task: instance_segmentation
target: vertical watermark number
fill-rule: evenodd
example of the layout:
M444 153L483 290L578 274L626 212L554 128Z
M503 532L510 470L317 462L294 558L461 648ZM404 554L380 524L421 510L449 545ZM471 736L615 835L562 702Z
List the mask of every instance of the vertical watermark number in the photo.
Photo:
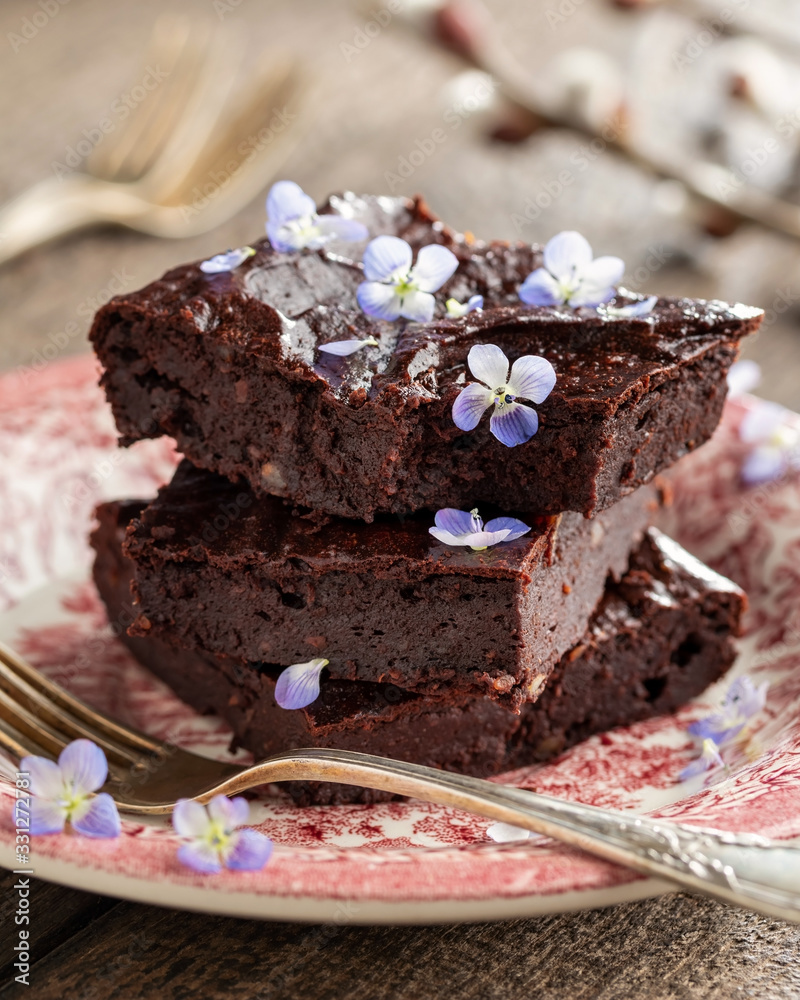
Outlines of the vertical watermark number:
M30 895L30 886L33 870L29 866L31 861L30 853L31 803L29 773L20 771L16 773L14 814L15 828L15 847L17 868L12 873L18 876L12 888L16 895L15 925L17 929L17 940L13 947L15 958L13 965L16 971L15 981L28 986L31 962L30 953L30 926L31 918Z

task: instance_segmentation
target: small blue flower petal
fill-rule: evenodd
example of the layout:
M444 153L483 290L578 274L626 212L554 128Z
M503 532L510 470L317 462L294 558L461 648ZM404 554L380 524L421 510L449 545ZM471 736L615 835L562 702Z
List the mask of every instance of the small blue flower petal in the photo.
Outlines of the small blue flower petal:
M528 442L538 431L538 416L532 408L522 404L510 403L502 409L495 409L490 420L490 431L500 442L508 447L513 447Z
M269 838L257 831L250 829L244 829L237 832L234 836L232 847L227 850L224 858L226 866L229 870L250 871L260 871L270 859L273 851L273 843Z
M213 821L220 823L225 830L230 832L243 825L248 821L250 808L247 800L240 795L232 799L223 794L219 794L211 798L206 808L208 816Z
M283 670L278 679L275 689L275 700L279 707L290 710L301 709L314 702L320 694L320 677L322 671L329 661L322 658L316 658L308 662L293 665Z
M369 235L367 227L358 221L331 214L317 215L316 223L324 240L348 242L359 242L367 239Z
M120 819L116 804L108 793L101 793L86 801L87 809L80 808L72 815L70 822L73 829L84 836L101 839L111 839L119 836L121 829Z
M459 262L457 257L448 248L435 244L431 244L420 249L417 256L417 260L411 273L411 279L422 292L432 293L437 291L453 274L458 267Z
M698 775L715 767L724 766L724 763L720 755L718 748L713 740L706 738L703 742L701 755L685 767L679 774L679 779L684 780Z
M492 390L505 385L508 378L509 368L509 362L501 348L494 344L482 345L473 345L467 356L467 363L472 375Z
M202 837L206 833L209 823L209 817L205 806L193 799L184 798L178 800L173 809L172 818L172 824L175 831L182 836L196 838Z
M547 359L537 356L523 356L515 361L508 377L508 391L516 397L530 400L536 403L541 403L548 397L556 382L556 373L552 365Z
M291 180L283 180L273 184L267 196L266 205L268 220L279 227L289 221L316 214L316 206L314 200L304 192L300 186Z
M511 541L523 536L531 530L530 526L526 525L520 520L509 517L498 517L487 522L485 526L485 530L490 532L507 531L505 541Z
M757 689L750 677L746 675L742 675L733 682L727 692L723 701L723 708L737 713L748 720L763 710L766 704L766 698L768 687L768 682L764 682Z
M703 740L710 739L718 746L726 743L738 735L746 724L745 720L737 721L730 716L720 713L715 713L709 716L691 723L687 728L688 733L698 739Z
M372 240L365 249L363 256L363 262L365 278L370 282L385 282L395 279L399 275L404 277L410 272L413 254L412 249L407 242L397 237L388 235L381 235Z
M63 832L66 820L67 809L57 801L51 799L32 797L30 804L30 834L36 836Z
M493 393L483 385L478 383L471 383L462 390L454 402L452 409L452 416L455 424L461 431L471 431L477 426L485 410L493 405Z
M232 271L241 265L245 260L254 255L256 251L250 246L227 251L226 253L219 254L205 261L200 264L200 270L208 274L214 274Z
M394 321L400 317L402 304L394 285L382 283L377 281L365 281L358 286L357 293L358 303L363 312L373 317L389 321Z
M562 304L563 300L559 292L558 282L543 268L539 268L528 275L520 287L518 294L521 300L528 305L546 307Z
M366 346L379 346L378 341L372 336L362 340L354 339L327 343L318 345L318 351L338 356L348 356L360 350Z
M20 771L29 775L31 795L44 799L60 799L64 792L64 782L61 769L57 763L47 758L39 756L26 756L20 760Z
M88 739L80 739L72 742L61 752L58 762L63 780L71 789L75 795L84 795L97 790L105 783L108 773L108 767L105 755L97 745Z
M573 307L595 307L608 301L613 298L616 292L615 286L621 279L624 273L624 262L618 257L606 256L595 259L580 272L580 284L570 297L569 304Z
M483 296L477 294L470 297L467 303L461 304L454 298L448 299L446 303L446 313L449 318L461 318L473 311L482 309L484 301Z
M201 874L215 874L221 871L222 865L219 852L209 844L201 842L193 842L181 846L177 852L177 858L184 865Z
M592 249L586 238L576 231L563 231L550 239L544 248L543 261L545 269L558 280L565 281L572 279L576 272L589 266L592 261Z
M431 293L414 290L398 297L400 302L400 315L414 322L423 323L430 322L433 317L435 306L435 298Z
M435 525L444 531L454 535L459 535L471 533L475 530L475 523L473 519L473 515L469 512L451 508L444 508L435 513Z

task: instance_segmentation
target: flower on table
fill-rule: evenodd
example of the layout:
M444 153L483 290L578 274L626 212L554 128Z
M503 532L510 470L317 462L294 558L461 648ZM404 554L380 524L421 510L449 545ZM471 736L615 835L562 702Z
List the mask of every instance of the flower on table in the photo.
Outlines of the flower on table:
M477 507L469 512L450 508L438 510L435 516L435 527L429 528L429 533L442 543L457 546L468 546L476 551L484 550L490 546L506 541L511 541L522 536L531 530L529 526L517 519L508 517L498 517L485 524L479 516Z
M601 315L608 318L617 319L640 318L650 314L658 301L658 297L653 295L646 298L626 305L621 307L617 307L606 304L601 307Z
M566 305L573 308L584 307L596 307L610 300L615 295L616 287L624 272L624 263L619 257L609 256L593 258L591 246L583 236L573 231L565 231L555 236L545 245L543 256L543 266L529 274L519 289L519 297L526 304L536 306Z
M47 758L36 756L26 756L21 760L20 771L29 775L31 796L31 835L61 833L68 822L76 833L95 838L116 838L120 832L120 820L116 805L108 793L93 794L106 783L108 767L105 755L97 745L88 739L80 739L72 742L60 753L57 763Z
M362 223L334 214L318 214L313 200L294 181L278 181L270 188L266 203L267 217L266 230L271 244L276 251L283 252L299 251L304 248L318 249L333 240L357 242L368 238L368 230Z
M549 361L539 356L524 356L515 361L509 372L509 360L497 345L475 345L470 349L467 360L470 371L480 381L466 386L455 400L452 411L454 423L463 431L471 431L477 426L486 409L492 408L490 431L504 445L511 447L527 442L538 431L538 416L533 408L517 401L524 398L538 404L545 400L555 385L556 373Z
M488 827L486 832L490 839L498 843L506 843L527 840L532 840L543 839L541 834L510 824L498 822L493 824Z
M460 303L455 298L451 298L446 301L446 313L449 318L460 318L468 314L473 311L483 309L484 299L482 295L477 294L470 297L466 303Z
M717 767L724 766L724 763L720 755L718 746L712 739L707 738L702 741L701 755L689 763L679 774L679 780L683 781Z
M364 339L351 339L326 343L318 345L318 350L322 352L338 356L348 356L367 346L380 346L378 341L374 336L370 336Z
M739 437L743 442L752 446L742 464L741 473L743 481L748 485L753 486L779 479L788 472L800 469L800 428L793 425L791 412L774 402L759 401L757 406L747 412L739 425Z
M207 807L192 799L180 799L175 805L172 816L173 829L189 841L178 849L178 859L185 865L200 873L218 873L224 866L230 870L260 871L271 857L273 846L272 841L264 835L250 828L240 829L249 819L249 804L244 797L228 798L222 794L212 797Z
M323 658L316 658L307 662L290 666L283 670L277 680L274 697L279 707L292 710L303 708L314 702L320 694L320 679L322 670L328 665L329 661Z
M411 246L399 237L383 235L372 240L365 249L363 263L366 280L359 285L357 295L359 305L366 314L391 322L401 317L418 322L429 322L433 316L435 305L434 293L449 279L458 267L458 258L447 248L437 244L426 245L418 251L416 262L412 267L413 253Z
M208 274L214 274L232 271L239 267L242 263L250 257L256 255L256 250L249 246L229 250L204 261L200 265L200 270Z

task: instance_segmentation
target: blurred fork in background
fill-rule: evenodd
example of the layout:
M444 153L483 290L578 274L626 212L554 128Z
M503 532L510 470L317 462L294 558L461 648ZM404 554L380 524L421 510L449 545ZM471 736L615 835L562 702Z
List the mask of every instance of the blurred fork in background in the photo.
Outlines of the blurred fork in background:
M228 220L256 196L306 132L309 122L307 92L294 58L283 56L263 60L265 70L249 80L243 93L232 93L245 48L240 34L181 18L163 17L154 28L144 65L159 67L162 80L111 133L104 135L86 160L85 170L41 181L0 210L0 265L36 246L77 229L110 222L163 238L184 238L206 232Z

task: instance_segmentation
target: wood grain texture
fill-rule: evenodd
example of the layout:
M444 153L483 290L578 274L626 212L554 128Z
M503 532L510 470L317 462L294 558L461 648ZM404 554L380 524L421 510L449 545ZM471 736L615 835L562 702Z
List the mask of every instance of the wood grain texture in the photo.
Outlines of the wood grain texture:
M478 926L405 928L315 927L233 920L121 903L40 883L36 885L33 990L6 985L0 998L196 998L401 1000L432 997L558 1000L736 1000L747 997L775 1000L800 997L800 928L682 894L598 911ZM225 26L239 26L250 39L249 68L283 45L301 49L325 86L318 99L317 127L283 170L318 197L338 188L385 191L387 172L443 119L442 88L457 67L455 59L428 54L402 32L385 31L348 60L341 48L369 18L344 0L230 1ZM0 202L52 173L52 166L137 78L140 51L163 4L160 0L131 3L69 0L15 53L9 37L40 9L35 0L2 0L0 15ZM95 305L112 290L141 286L174 264L244 243L263 230L263 208L260 199L216 232L190 240L163 242L115 229L77 235L29 254L0 271L0 370L36 364L45 348L57 358L86 348L85 335ZM517 148L488 147L467 122L398 189L423 191L449 221L485 236L516 237L510 216L558 154L557 138ZM544 21L547 4L490 0L511 45L534 66L557 48L588 41L619 50L625 38L622 23L600 3L585 4L554 33ZM764 394L800 410L800 335L787 312L747 351L765 366ZM722 293L705 278L685 268L666 268L651 281L652 290L712 296ZM211 1L171 0L170 7L220 23ZM0 878L3 941L9 941L11 877ZM603 252L615 252L612 229ZM2 950L0 967L8 968L9 952ZM583 227L583 203L574 201Z

